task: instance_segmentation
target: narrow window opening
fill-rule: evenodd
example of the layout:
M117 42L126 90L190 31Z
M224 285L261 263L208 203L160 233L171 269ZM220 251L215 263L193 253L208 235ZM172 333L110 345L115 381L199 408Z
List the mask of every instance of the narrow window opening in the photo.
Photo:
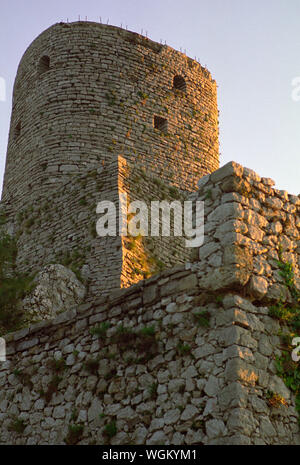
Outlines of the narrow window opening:
M173 80L173 88L181 91L186 92L186 83L185 79L181 76L180 75L176 75Z
M19 121L15 128L14 133L14 135L15 139L19 138L19 137L21 133L21 122Z
M38 65L37 69L39 74L42 74L48 71L49 71L50 67L50 60L49 56L45 56L41 57L38 63Z
M167 119L158 116L154 116L154 128L157 129L162 132L167 133L168 129L168 123Z

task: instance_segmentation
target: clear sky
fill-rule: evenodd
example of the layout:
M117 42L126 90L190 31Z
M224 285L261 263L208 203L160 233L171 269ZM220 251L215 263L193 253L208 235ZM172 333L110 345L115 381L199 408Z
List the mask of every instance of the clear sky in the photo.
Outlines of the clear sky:
M83 20L99 21L100 16L104 22L118 26L127 25L129 30L139 32L147 30L148 37L156 41L162 40L175 49L186 51L187 55L199 58L201 65L207 65L218 85L218 102L220 113L220 165L233 160L256 171L262 176L274 178L277 188L286 190L292 194L299 195L300 161L300 100L291 98L293 94L300 97L300 55L300 0L50 0L6 0L0 4L0 187L3 175L11 109L12 88L18 64L25 50L38 34L54 23L61 21L77 21L79 15ZM3 78L6 83L6 101L3 101ZM293 88L292 80L298 77L299 81Z

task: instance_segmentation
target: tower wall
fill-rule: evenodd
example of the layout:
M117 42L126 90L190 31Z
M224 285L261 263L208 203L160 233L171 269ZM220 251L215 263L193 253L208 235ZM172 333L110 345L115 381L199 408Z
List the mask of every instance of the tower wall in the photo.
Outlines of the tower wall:
M14 88L12 113L2 200L13 202L16 208L38 196L46 196L69 176L73 176L111 161L120 154L166 181L183 189L193 190L199 177L218 168L218 116L216 98L216 85L209 72L198 63L181 53L136 34L116 27L87 22L78 22L70 24L59 23L46 30L30 45L20 62ZM156 120L156 124L162 124L159 129L154 129L154 116L168 121Z
M118 201L120 193L127 193L129 201L136 200L182 200L185 192L195 190L197 181L202 176L218 168L218 120L216 85L209 72L198 63L181 53L134 33L115 27L87 22L61 23L48 28L29 46L19 65L13 93L13 104L2 199L2 203L8 213L8 223L18 240L18 269L23 272L36 272L49 263L62 263L74 267L88 276L91 292L107 292L119 287L126 287L152 273L188 260L189 252L178 238L155 238L148 247L116 238L98 238L95 233L97 203L102 200Z

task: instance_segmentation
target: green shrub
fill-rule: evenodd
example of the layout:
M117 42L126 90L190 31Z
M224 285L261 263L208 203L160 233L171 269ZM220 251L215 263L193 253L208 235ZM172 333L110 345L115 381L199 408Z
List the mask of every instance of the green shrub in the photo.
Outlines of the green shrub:
M4 225L6 223L7 219L6 215L1 209L0 212L0 225Z
M68 430L68 434L66 438L63 440L65 441L67 445L73 445L77 444L80 440L81 439L84 427L82 424L76 424L72 425L69 425Z
M140 333L142 334L140 335L153 336L155 335L155 329L154 325L152 326L143 328Z
M110 327L110 323L106 322L104 322L99 325L95 326L95 327L90 329L90 334L98 336L99 338L103 338L106 336L106 332L109 328Z
M148 389L151 399L155 399L157 397L157 393L158 383L152 383L149 387L149 389Z
M190 353L191 352L191 348L190 345L186 344L182 344L180 342L177 346L177 351L179 355L186 355Z
M16 267L17 247L15 239L6 234L0 236L0 332L4 333L13 330L20 328L23 323L21 302L25 295L33 289L33 285L32 283L33 277L21 274L16 272L15 267Z
M110 438L114 437L117 433L117 430L116 423L117 422L113 421L105 425L103 433L106 436Z
M276 262L280 270L280 274L283 278L286 286L289 291L293 301L289 303L282 298L269 308L270 315L279 320L282 328L280 332L281 339L283 344L281 356L276 356L276 362L277 374L282 378L286 385L295 395L295 405L299 416L298 421L300 426L300 369L299 364L292 360L291 355L293 348L292 341L295 336L300 336L300 293L295 286L293 265L288 262L284 262L282 258L282 248L279 246L279 260ZM273 404L283 404L284 402L277 397L270 394Z
M14 417L8 427L8 430L16 432L21 435L24 431L26 427L24 420L16 417Z
M96 375L97 375L99 364L99 360L97 359L89 359L85 362L84 367L84 369L91 374Z
M62 358L58 359L54 359L49 361L49 367L54 371L57 373L64 371L67 368L66 361Z
M41 394L45 399L46 403L49 403L51 399L53 394L58 392L58 386L60 382L61 382L63 378L57 375L54 375L51 380L49 384L46 392L43 392L42 390Z
M193 315L195 320L198 325L198 326L205 327L209 327L210 324L209 323L210 313L205 310L201 310Z

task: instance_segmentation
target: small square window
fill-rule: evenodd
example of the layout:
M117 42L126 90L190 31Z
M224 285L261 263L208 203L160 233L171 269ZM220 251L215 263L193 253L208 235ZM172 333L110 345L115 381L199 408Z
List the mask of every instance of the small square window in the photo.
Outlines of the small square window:
M168 123L167 119L158 116L154 116L154 128L157 129L162 132L167 133L168 131Z
M186 84L185 80L182 76L178 75L176 75L173 80L173 88L179 90L183 92L186 92Z
M38 64L37 68L38 72L40 75L48 71L49 71L50 67L50 58L47 56L42 56L39 61Z

